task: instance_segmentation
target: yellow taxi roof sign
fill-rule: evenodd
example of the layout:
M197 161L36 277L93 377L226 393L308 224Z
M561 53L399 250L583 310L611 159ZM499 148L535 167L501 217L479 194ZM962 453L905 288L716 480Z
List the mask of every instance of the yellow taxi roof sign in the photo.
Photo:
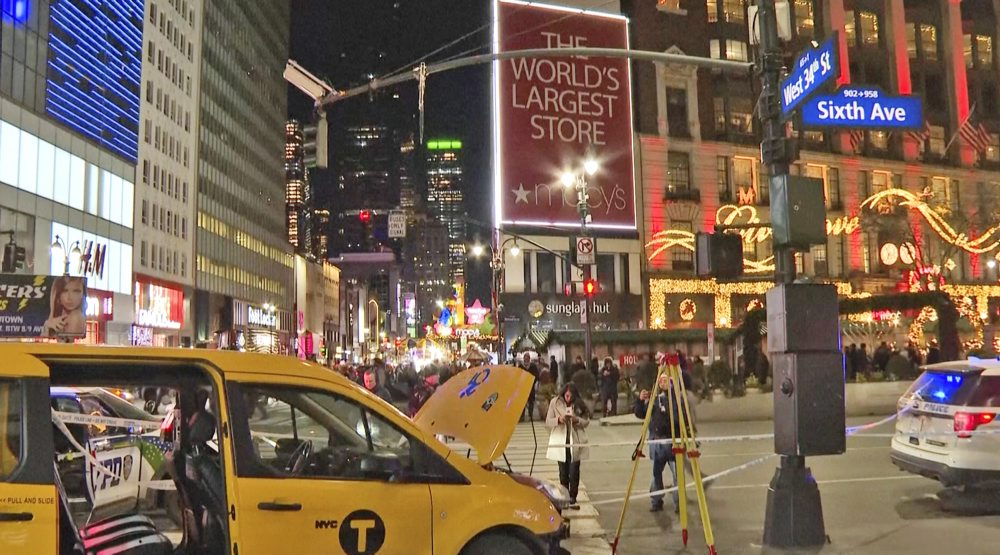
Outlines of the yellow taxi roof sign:
M534 383L534 377L522 369L511 366L479 366L462 371L440 386L415 416L413 421L427 433L449 436L468 443L476 452L477 462L482 465L490 463L503 453L520 418Z

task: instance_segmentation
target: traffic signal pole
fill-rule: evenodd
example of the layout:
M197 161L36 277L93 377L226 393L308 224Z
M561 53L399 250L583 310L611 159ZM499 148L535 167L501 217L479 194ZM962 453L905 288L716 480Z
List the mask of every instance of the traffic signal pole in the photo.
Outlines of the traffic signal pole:
M780 466L776 469L768 490L763 537L763 544L770 547L805 547L821 545L826 541L825 527L819 490L804 457L799 455L780 455ZM783 65L782 52L779 41L775 0L757 0L759 33L759 62L758 71L762 90L757 107L763 133L761 148L762 162L767 165L771 176L787 176L792 158L781 115L780 94L780 82ZM776 285L791 284L796 280L794 251L791 247L775 247ZM769 302L767 308L769 315L778 309ZM772 204L786 202L786 198L772 198ZM774 395L780 395L776 383Z

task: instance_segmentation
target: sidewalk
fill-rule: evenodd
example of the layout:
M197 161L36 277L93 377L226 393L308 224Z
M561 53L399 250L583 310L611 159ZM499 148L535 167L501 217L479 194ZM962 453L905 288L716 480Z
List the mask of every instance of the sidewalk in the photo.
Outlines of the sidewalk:
M696 422L709 422L758 421L773 419L773 395L750 389L744 397L726 398L720 393L716 393L711 400L703 400L696 405ZM853 383L846 384L846 417L882 416L892 414L897 410L896 404L901 395L909 388L912 382L901 381L897 382ZM642 422L629 413L600 419L601 425L638 425ZM628 404L623 405L624 396L620 396L618 408L621 413Z
M502 458L494 463L505 467L508 461L513 471L526 474L531 471L533 446L537 445L535 451L533 476L559 484L558 463L545 458L549 434L543 423L535 422L533 435L531 423L519 423L508 445L506 461ZM570 521L571 537L562 544L572 555L605 555L611 553L609 544L605 538L606 534L598 519L598 511L591 503L585 483L581 481L578 501L581 509L564 511L563 516ZM465 456L467 448L463 443L450 443L449 447Z

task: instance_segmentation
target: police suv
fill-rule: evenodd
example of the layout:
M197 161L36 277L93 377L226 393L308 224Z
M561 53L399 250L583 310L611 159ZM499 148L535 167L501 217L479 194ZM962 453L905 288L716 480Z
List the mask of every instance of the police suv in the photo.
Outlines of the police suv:
M902 470L937 480L947 487L973 485L1000 479L1000 427L995 421L1000 411L1000 360L970 358L966 361L958 361L929 365L897 403L898 415L891 451L892 462Z

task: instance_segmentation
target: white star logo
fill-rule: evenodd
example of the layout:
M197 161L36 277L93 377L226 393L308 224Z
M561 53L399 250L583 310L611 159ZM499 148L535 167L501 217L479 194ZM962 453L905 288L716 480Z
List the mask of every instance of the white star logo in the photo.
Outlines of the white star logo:
M528 196L530 191L524 189L523 184L519 184L519 187L516 189L512 189L512 192L516 195L515 204L524 203L528 204Z

